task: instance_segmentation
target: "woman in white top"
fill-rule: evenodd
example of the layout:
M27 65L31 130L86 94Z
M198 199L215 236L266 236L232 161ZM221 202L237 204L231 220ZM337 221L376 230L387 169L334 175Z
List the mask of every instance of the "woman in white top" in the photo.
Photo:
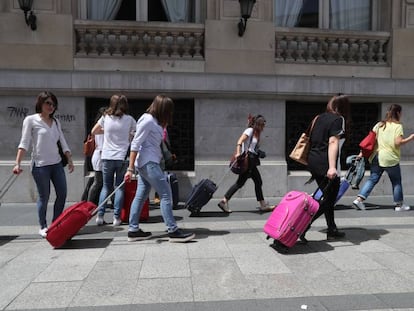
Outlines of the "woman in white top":
M61 128L60 122L53 117L58 107L58 102L56 97L53 93L45 91L40 93L37 97L35 109L36 113L28 116L23 120L22 134L17 153L16 159L16 163L13 169L13 174L19 174L23 171L20 166L22 160L26 152L32 147L31 159L32 175L35 181L38 191L37 208L40 227L39 233L42 237L46 237L47 233L47 225L46 214L50 193L50 181L54 185L56 196L54 207L53 221L63 212L67 194L67 186L65 174L57 144L59 140L68 162L68 167L69 173L73 172L74 166L71 157L71 152L66 141Z
M99 198L103 185L102 164L101 155L103 146L104 138L104 134L98 134L94 135L95 147L91 160L92 167L94 171L94 177L93 182L89 190L87 200L96 204L100 203L99 202ZM96 118L95 123L105 114L106 107L101 107L98 112L98 114Z
M248 178L252 178L255 186L255 190L256 198L260 205L259 208L262 211L269 211L273 209L265 202L262 190L262 179L259 171L256 166L260 164L259 156L264 157L265 156L264 152L259 152L259 145L261 133L264 129L266 122L265 118L261 115L253 116L249 115L248 120L248 126L237 141L235 158L240 156L245 149L248 153L248 169L239 175L237 181L228 189L223 198L218 204L219 208L226 213L231 213L228 202L237 190L243 187Z
M100 204L106 199L112 189L117 187L122 183L126 169L126 165L125 161L129 147L130 141L136 128L136 122L134 118L127 113L128 109L128 102L126 96L122 95L113 95L110 100L110 104L103 117L101 117L93 128L91 134L93 135L104 134L104 139L101 156L102 163L103 185L99 200ZM122 186L115 194L114 203L114 208L113 225L118 227L121 223L120 215L124 200L124 190ZM106 203L99 209L96 221L97 225L103 225Z
M137 191L131 206L129 221L128 240L129 242L147 239L151 237L151 233L142 231L139 227L139 218L144 202L147 199L152 186L160 197L160 207L162 216L167 229L168 235L171 242L185 242L194 238L196 234L189 232L185 232L178 228L172 210L172 193L170 185L160 165L162 159L161 146L163 138L163 129L167 124L171 124L174 104L170 98L163 95L157 95L145 114L138 119L135 135L131 143L131 148L128 171L125 175L126 181L130 180L133 174L138 171Z

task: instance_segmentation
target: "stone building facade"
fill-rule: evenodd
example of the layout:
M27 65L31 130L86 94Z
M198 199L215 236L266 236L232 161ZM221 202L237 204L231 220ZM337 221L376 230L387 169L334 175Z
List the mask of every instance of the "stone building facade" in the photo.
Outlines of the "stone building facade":
M330 97L339 92L349 95L356 111L353 144L348 146L347 153L355 152L356 142L374 122L382 117L389 103L397 103L403 106L403 121L406 134L414 132L414 0L368 0L369 10L368 30L332 29L331 0L310 0L302 2L317 4L316 27L300 27L281 25L276 8L278 0L257 0L243 36L239 36L237 27L240 17L240 6L237 0L200 0L188 1L191 12L189 22L160 21L156 14L162 6L154 7L153 0L123 0L130 20L88 20L90 5L89 0L33 0L33 10L37 18L37 29L33 31L27 26L17 0L5 0L0 3L0 108L0 169L1 183L10 174L21 132L21 126L24 116L34 112L34 99L41 90L51 90L59 97L58 115L75 159L75 173L68 175L70 201L79 201L88 167L82 154L82 145L96 107L107 101L113 93L125 93L135 111L143 111L156 94L162 93L174 98L181 116L174 125L176 145L183 160L177 172L180 185L180 199L185 200L192 186L204 177L219 181L225 172L236 141L246 124L247 114L261 113L268 119L261 145L267 154L260 167L266 197L280 196L290 189L313 190L311 186L302 186L309 173L289 162L287 156L292 142ZM27 157L24 166L25 171L4 201L34 202L37 190L30 175L30 162ZM412 194L414 145L408 144L403 151L402 164L405 193ZM230 174L224 178L216 195L220 197L236 177ZM384 178L373 194L391 193L388 181ZM248 185L236 194L240 197L254 197L253 187ZM180 128L180 122L186 122L186 129Z

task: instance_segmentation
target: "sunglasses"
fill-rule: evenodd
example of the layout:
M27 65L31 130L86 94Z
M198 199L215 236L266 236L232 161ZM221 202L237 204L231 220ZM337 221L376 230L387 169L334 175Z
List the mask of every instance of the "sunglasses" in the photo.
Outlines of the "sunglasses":
M46 101L43 103L53 107L56 107L55 103L54 103L50 101Z

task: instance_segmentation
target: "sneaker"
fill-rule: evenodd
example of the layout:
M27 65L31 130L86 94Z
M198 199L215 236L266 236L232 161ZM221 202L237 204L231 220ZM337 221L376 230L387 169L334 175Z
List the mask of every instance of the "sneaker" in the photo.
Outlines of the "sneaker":
M354 207L356 207L356 209L362 210L366 210L365 204L361 201L360 201L357 199L356 198L353 202Z
M113 226L120 226L122 222L120 218L118 218L114 217L113 220Z
M232 213L232 212L229 208L228 202L220 201L218 204L218 206L223 212L228 213Z
M195 234L190 232L185 232L181 229L177 229L176 231L169 233L168 232L169 239L170 237L170 242L186 242L192 240L195 236Z
M47 234L47 232L48 228L46 227L47 228L43 228L39 229L39 234L42 238L46 238Z
M337 230L339 229L335 229L331 231L328 231L327 234L327 240L329 241L334 240L341 239L345 237L345 233L340 231Z
M152 235L152 233L150 232L145 232L140 229L137 231L128 231L128 240L129 242L138 241L149 239Z
M96 219L96 223L98 226L102 226L104 223L104 217L102 215L98 215Z
M257 208L261 211L264 212L268 212L272 211L275 207L276 206L269 206L268 202L267 201L264 205L261 205Z
M402 205L398 205L395 207L395 211L399 212L402 211L408 211L410 210L410 206L403 204Z

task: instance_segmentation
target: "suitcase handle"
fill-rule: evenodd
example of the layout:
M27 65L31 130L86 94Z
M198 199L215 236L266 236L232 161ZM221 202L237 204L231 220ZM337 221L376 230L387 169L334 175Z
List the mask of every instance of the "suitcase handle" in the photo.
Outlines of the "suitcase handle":
M105 203L106 204L109 199L114 195L116 191L123 187L125 183L125 180L123 180L120 185L119 185L106 197L104 201L103 201L95 208L91 214L92 214L93 217Z

